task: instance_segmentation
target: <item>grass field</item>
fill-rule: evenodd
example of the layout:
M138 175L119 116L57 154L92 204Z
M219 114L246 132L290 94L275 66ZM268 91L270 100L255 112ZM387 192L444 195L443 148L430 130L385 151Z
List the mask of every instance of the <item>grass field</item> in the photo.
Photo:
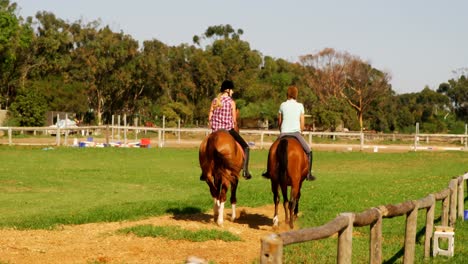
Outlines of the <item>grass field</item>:
M212 201L205 183L199 181L198 149L181 149L63 148L48 149L29 147L12 147L0 146L0 228L14 227L20 229L48 229L60 224L76 224L141 218L165 214L188 214L207 211L212 208ZM320 226L335 218L340 212L360 212L375 206L400 203L408 200L419 199L446 188L451 178L461 175L468 170L468 152L361 153L357 152L316 152L314 156L314 172L319 180L304 183L300 207L301 216L297 224L302 227ZM254 150L251 156L251 169L255 178L249 181L243 180L238 189L238 205L255 207L273 203L269 182L260 176L265 169L267 150ZM336 256L336 237L285 247L285 263L334 263ZM402 263L405 221L404 216L384 220L383 233L384 240L383 253L385 263ZM456 228L456 256L452 258L436 258L430 263L464 263L468 257L468 222L458 221ZM355 228L353 239L353 263L367 263L368 255L368 228ZM419 212L418 221L418 237L416 251L416 263L423 263L424 226L425 216ZM440 214L440 208L437 208L436 217Z

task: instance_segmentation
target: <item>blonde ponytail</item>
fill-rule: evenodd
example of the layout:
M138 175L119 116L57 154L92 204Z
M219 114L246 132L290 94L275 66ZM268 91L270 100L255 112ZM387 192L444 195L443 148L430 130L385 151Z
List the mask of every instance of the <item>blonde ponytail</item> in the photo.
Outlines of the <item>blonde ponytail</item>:
M221 98L223 94L224 93L219 93L216 99L216 102L215 107L217 108L221 108L223 106Z

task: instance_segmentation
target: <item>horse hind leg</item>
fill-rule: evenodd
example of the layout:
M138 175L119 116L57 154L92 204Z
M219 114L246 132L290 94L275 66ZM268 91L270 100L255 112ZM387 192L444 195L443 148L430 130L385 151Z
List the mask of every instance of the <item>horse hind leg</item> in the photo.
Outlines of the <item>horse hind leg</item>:
M294 221L296 217L296 215L294 213L295 209L297 204L296 199L292 199L289 203L289 216L290 214L289 225L292 230L294 227Z
M284 184L282 184L281 189L283 197L283 206L285 214L285 222L287 223L289 220L291 215L289 213L288 207L289 202L287 192L287 187L284 182Z
M276 189L275 188L273 192L274 194L274 201L275 207L274 211L273 224L274 229L276 229L279 225L278 209L279 203L280 198L279 200L278 190Z
M231 186L231 196L230 201L232 209L231 220L232 221L234 222L236 218L236 207L237 199L236 195L238 183L238 181L235 181Z

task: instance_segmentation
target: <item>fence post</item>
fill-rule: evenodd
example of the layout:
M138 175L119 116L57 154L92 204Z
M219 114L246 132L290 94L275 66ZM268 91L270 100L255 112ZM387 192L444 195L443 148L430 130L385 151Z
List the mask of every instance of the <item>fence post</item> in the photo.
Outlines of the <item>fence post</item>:
M106 127L105 132L105 136L106 146L109 146L109 124L107 124Z
M414 205L414 207L411 211L407 213L406 224L405 238L404 247L404 256L403 263L414 263L415 243L416 239L417 219L417 218L419 203L418 201L411 201Z
M67 146L68 144L68 136L69 130L67 129L68 127L68 113L66 113L65 116L65 120L64 129L65 127L64 136L64 145Z
M442 200L442 216L441 225L444 226L448 226L449 210L449 203L450 197L448 196Z
M370 225L370 263L373 264L378 264L382 263L382 215L381 211L377 208L374 209L376 209L378 213L378 217L377 221L376 221Z
M466 122L465 127L465 149L468 149L468 125ZM467 184L468 186L468 181Z
M112 130L111 139L114 140L114 115L112 115L111 123L112 127Z
M60 119L59 118L59 114L57 114L57 118L56 127L57 125L56 132L56 146L60 146L60 128L59 123Z
M426 214L425 240L424 249L424 257L429 259L430 255L431 242L432 238L434 221L434 219L436 202L434 194L430 194L429 196L431 200L431 206L427 209Z
M463 176L459 176L461 177L458 177L458 218L463 220L464 216L464 180Z
M341 213L340 215L347 217L348 221L347 227L342 230L341 229L338 233L338 243L337 262L338 264L351 263L352 263L352 235L354 218L354 214L352 213Z
M260 142L260 149L263 149L264 147L264 131L261 131Z
M276 234L271 234L261 239L261 250L260 263L263 264L271 263L272 264L281 264L282 262L283 250L283 242L281 238Z
M178 119L178 144L182 143L181 142L181 138L180 140L181 134L181 130L180 132L181 127L180 122L181 124L180 119Z
M161 128L156 129L158 130L158 144L161 149L163 146L163 145L161 137Z
M418 123L417 121L415 130L414 145L414 151L417 151L417 148L419 140L419 121Z
M126 146L127 142L127 118L126 113L123 114L123 118L124 134L124 143Z
M458 179L452 179L449 184L450 192L450 202L449 225L450 227L454 227L456 222L456 218L457 200L457 191Z
M164 146L165 142L165 115L163 115L163 119L162 134L162 143Z
M12 129L10 126L8 129L8 138L9 146L12 146Z
M360 136L360 151L363 151L364 145L364 134L362 130L361 129Z

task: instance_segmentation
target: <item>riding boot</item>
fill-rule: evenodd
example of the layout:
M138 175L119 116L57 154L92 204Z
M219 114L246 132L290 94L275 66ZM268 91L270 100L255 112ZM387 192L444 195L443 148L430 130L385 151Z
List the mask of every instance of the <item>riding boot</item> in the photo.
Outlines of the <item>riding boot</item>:
M245 157L244 156L243 171L243 177L248 180L249 179L252 177L248 169L249 159L249 151L250 151L249 147L245 147L244 149L244 153Z
M200 181L206 181L206 176L203 174L201 174L200 177Z
M308 172L306 180L308 181L312 181L316 179L316 178L317 177L313 176L312 171L312 150L309 154L308 152L307 155L309 163L309 172Z

